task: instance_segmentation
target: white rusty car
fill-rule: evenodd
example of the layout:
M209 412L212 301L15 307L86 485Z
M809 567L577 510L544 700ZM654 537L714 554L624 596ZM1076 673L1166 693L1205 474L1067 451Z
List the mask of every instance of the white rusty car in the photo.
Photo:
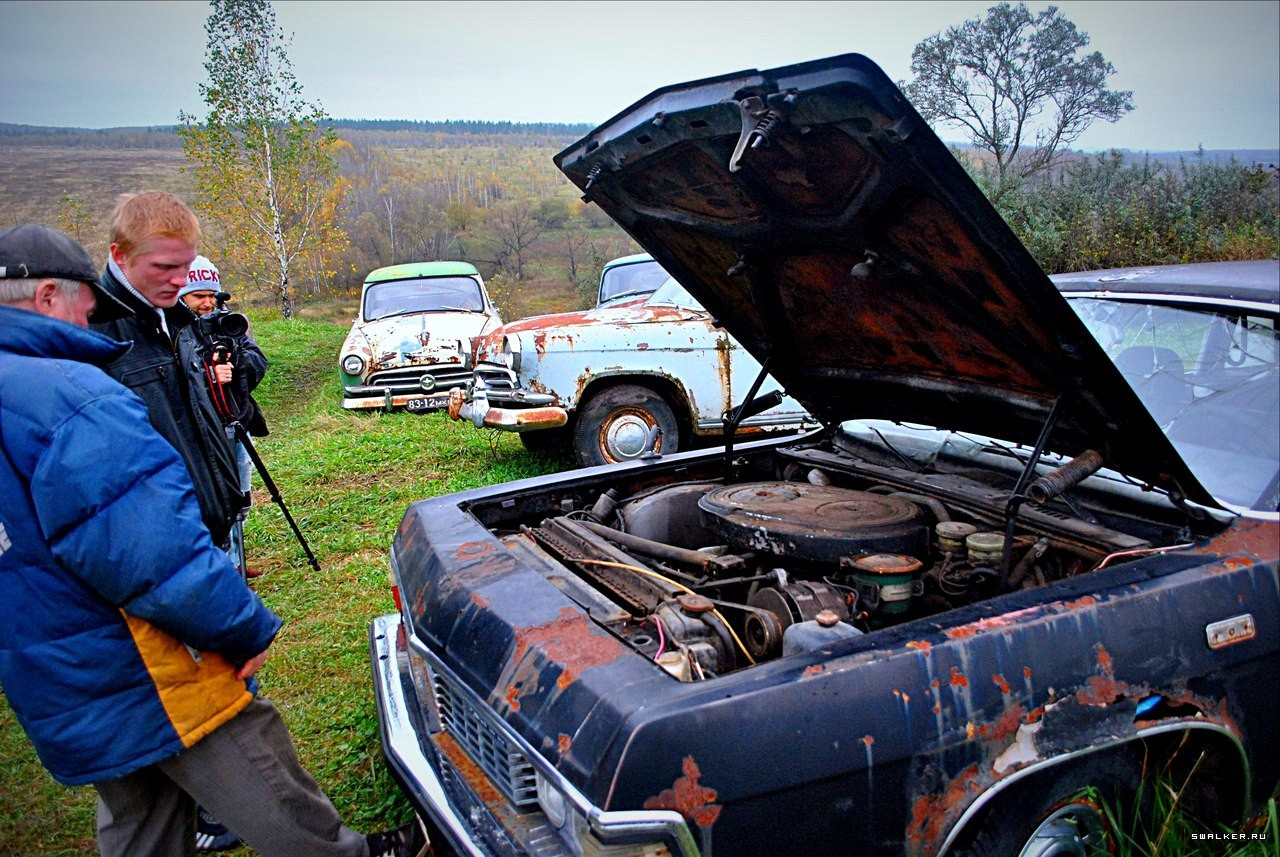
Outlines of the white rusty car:
M744 434L803 428L808 415L798 403L782 394L777 382L761 373L761 365L716 323L711 314L646 254L617 259L605 266L598 306L589 311L539 316L508 323L478 340L474 378L467 390L454 391L449 408L454 419L469 419L477 426L517 432L530 450L570 447L584 466L634 460L656 451L669 453L689 445L694 438L724 435L728 413L757 383L762 394L778 391L773 408L741 419L734 431Z
M404 407L416 411L440 408L446 405L450 389L463 386L472 376L464 357L471 352L471 341L503 323L487 292L477 268L465 262L441 261L402 264L376 269L368 275L363 285L359 312L341 349L339 360L343 408L351 409Z

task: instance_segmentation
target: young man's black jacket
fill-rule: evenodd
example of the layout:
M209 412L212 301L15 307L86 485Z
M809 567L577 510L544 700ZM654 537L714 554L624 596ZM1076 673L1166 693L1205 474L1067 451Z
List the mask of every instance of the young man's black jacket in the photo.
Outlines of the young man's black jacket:
M135 313L117 321L91 325L95 329L118 341L132 341L132 347L122 356L103 368L108 374L136 393L146 404L152 425L181 455L191 476L205 522L218 546L224 544L243 502L233 444L227 438L209 394L200 347L201 341L193 327L195 315L181 302L164 311L170 336L161 329L156 309L144 303L116 279L108 268L102 274L102 285Z

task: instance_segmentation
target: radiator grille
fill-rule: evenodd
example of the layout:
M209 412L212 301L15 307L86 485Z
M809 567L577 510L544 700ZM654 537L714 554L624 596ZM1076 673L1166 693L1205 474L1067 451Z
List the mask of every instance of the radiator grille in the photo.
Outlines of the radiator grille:
M366 386L377 387L389 387L393 389L411 389L416 392L422 392L419 381L423 375L429 374L433 376L436 382L434 390L444 391L454 387L464 386L471 377L471 372L456 364L450 364L445 366L429 367L425 366L405 367L374 372L370 375Z
M445 729L470 755L514 805L522 807L536 805L536 789L534 771L526 756L465 697L452 686L451 680L432 670L432 678L440 719Z

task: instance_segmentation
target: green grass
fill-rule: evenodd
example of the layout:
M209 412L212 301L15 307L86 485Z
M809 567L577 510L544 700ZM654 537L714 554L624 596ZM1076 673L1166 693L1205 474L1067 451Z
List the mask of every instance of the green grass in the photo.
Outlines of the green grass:
M343 412L339 404L336 361L346 325L296 321L256 321L253 331L272 364L256 396L267 416L272 433L254 443L290 511L319 561L321 572L313 571L281 512L255 473L254 506L245 530L249 563L268 572L253 583L258 594L286 623L260 676L264 695L276 703L292 731L302 761L328 793L349 826L366 831L392 826L407 818L411 810L384 767L378 738L365 633L371 618L394 610L388 582L387 553L399 519L410 502L430 496L563 469L569 461L528 454L515 436L475 429L441 414ZM0 855L80 857L96 854L93 835L95 795L91 788L62 788L45 772L6 703L0 706Z

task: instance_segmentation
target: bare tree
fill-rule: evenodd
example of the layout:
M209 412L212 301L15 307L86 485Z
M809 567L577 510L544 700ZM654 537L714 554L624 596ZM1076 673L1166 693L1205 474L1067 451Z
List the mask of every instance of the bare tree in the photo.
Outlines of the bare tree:
M915 77L904 89L926 121L952 123L964 128L973 144L994 156L996 178L992 197L997 200L1015 181L1050 168L1060 150L1070 145L1097 119L1114 122L1133 109L1132 92L1108 90L1105 83L1115 70L1098 51L1080 56L1091 40L1052 5L1034 17L1021 1L1016 7L1004 2L989 8L984 19L971 19L922 41L913 49L911 69Z
M534 215L534 208L528 201L520 200L491 207L488 219L492 237L498 248L497 258L506 269L518 279L523 279L526 256L530 248L542 235L544 228Z

